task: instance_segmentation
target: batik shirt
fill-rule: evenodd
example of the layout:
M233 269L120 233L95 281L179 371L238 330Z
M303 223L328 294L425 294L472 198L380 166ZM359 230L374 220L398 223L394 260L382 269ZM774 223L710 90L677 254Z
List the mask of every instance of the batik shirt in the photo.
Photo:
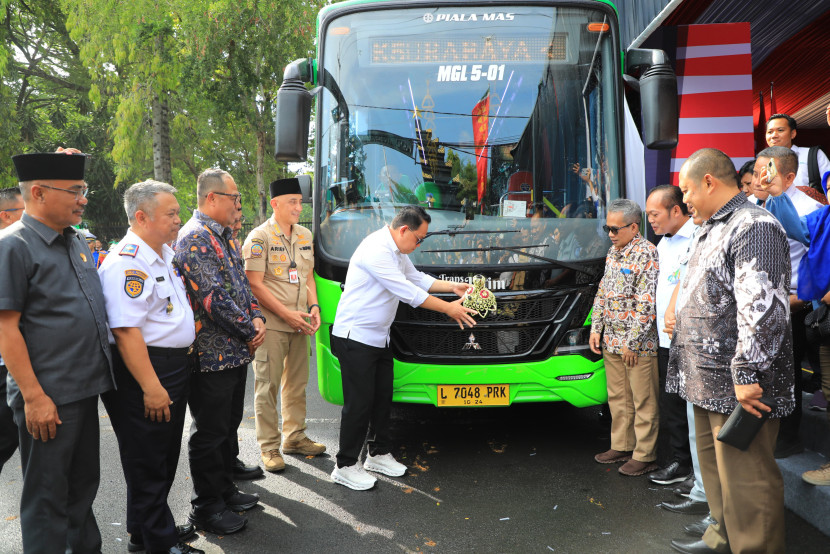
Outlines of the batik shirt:
M734 386L759 383L765 396L774 400L777 406L770 415L781 418L794 408L791 328L789 314L790 258L786 235L779 223L765 210L748 202L743 194L739 193L703 224L693 240L691 259L676 302L676 321L668 369L666 389L707 410L720 413L731 413L737 405Z
M185 279L195 318L196 330L195 347L199 357L201 371L216 371L245 365L253 359L247 344L256 334L252 319L263 317L251 291L239 250L232 238L231 231L197 210L179 232L174 263Z
M659 266L657 248L638 233L626 246L619 250L613 246L609 249L606 259L605 272L599 286L593 306L591 333L603 333L603 348L609 352L620 355L624 346L641 356L656 356L658 340L656 325L655 296Z

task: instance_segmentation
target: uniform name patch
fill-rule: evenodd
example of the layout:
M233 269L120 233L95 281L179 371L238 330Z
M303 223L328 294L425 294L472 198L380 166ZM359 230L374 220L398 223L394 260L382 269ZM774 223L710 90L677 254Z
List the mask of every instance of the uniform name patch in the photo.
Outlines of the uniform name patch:
M310 246L304 246L299 248L301 249L299 250L304 251L311 250L312 247Z
M125 270L125 275L128 276L136 276L142 279L147 279L148 275L142 271L140 270L132 269L128 269L130 270Z
M250 251L251 251L251 257L254 258L261 258L263 254L263 246L260 244L253 244Z
M139 246L135 244L125 244L119 253L122 256L126 256L135 257L137 253Z

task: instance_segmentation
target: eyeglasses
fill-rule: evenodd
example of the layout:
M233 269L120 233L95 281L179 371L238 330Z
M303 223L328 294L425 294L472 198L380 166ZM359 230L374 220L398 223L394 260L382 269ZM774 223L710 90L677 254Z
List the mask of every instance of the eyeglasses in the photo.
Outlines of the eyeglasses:
M232 198L235 204L237 202L241 204L242 197L241 193L237 193L233 194L220 192L216 191L212 191L216 194Z
M21 207L22 208L12 208L8 209L0 210L0 212L12 212L21 210L26 209Z
M604 225L602 227L605 233L610 233L614 235L618 234L620 230L635 224L637 222L633 222L626 225L620 227Z
M419 237L416 233L407 227L408 232L409 231L415 236L416 240L416 245L418 245L422 244L427 237L422 237L424 238Z
M54 190L66 192L74 195L76 200L79 200L81 197L86 198L89 191L89 187L76 188L72 189L67 189L55 187L43 184L38 184L38 186L49 189Z

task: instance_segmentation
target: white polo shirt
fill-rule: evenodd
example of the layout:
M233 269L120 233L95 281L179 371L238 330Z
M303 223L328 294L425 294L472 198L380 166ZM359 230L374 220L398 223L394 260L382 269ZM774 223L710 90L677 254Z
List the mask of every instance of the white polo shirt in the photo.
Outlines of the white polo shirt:
M669 348L671 344L671 339L668 334L664 332L665 326L665 314L675 287L682 277L683 269L688 259L687 254L694 234L698 227L690 217L674 236L663 236L657 245L659 267L655 305L660 348Z
M393 239L389 227L385 227L366 237L360 244L351 258L346 278L344 292L339 302L332 331L333 336L351 339L370 346L383 347L388 345L390 328L396 314L399 302L404 302L414 307L420 306L429 296L427 292L436 279L415 269L408 256L400 252Z
M797 188L796 183L793 183L784 193L790 198L799 216L803 217L812 212L823 207L822 204L814 200ZM790 246L790 255L792 271L790 290L790 294L796 294L798 278L798 267L801 259L808 250L801 242L788 238L788 242Z
M809 169L808 165L809 147L799 147L792 144L791 149L798 155L798 169L794 185L801 186L809 186ZM830 161L821 149L819 150L817 157L819 173L819 178L822 178L826 172L830 171Z
M105 259L99 271L110 329L114 328L135 327L140 329L147 346L170 348L188 348L195 341L195 330L194 315L187 297L184 283L172 264L174 253L169 246L163 245L163 259L139 237L132 230L128 230L126 235ZM112 333L108 330L110 343L115 343Z

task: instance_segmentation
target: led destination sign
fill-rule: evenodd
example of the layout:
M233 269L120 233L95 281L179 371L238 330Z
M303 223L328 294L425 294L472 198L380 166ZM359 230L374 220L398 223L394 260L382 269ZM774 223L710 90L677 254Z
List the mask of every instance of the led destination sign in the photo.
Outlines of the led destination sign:
M493 37L441 38L427 37L410 39L393 37L377 38L371 39L371 64L419 64L436 63L443 64L480 62L485 63L509 62L514 63L527 63L555 61L565 61L567 57L567 33L555 33L553 37Z

